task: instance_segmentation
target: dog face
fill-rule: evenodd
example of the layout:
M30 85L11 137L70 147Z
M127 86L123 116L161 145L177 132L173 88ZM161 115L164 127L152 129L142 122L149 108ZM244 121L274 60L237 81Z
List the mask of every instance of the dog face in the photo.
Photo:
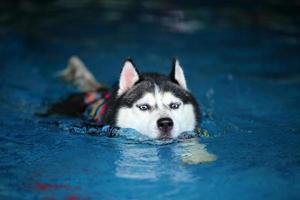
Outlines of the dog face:
M198 106L196 101L187 88L185 77L182 69L178 61L174 59L173 68L170 76L166 76L154 73L139 74L135 68L131 60L126 60L121 73L117 95L119 108L117 110L116 117L116 125L125 128L131 128L135 129L141 133L155 139L160 139L175 138L185 131L193 131L197 124L199 115Z

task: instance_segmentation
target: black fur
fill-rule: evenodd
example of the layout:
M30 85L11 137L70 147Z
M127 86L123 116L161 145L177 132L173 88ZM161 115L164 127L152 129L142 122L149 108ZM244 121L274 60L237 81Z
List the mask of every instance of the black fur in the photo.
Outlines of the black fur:
M75 116L79 116L85 111L86 107L86 106L84 103L84 94L82 93L75 93L71 94L66 98L59 101L50 105L50 106L46 111L34 113L37 115L42 117L44 116L45 117L51 115L56 115Z

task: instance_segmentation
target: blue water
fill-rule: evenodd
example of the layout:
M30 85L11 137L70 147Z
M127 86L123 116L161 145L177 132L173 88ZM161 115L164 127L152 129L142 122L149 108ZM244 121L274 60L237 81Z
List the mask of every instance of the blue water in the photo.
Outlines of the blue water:
M0 199L201 199L299 199L300 181L300 28L292 23L275 25L269 21L262 25L231 23L231 18L221 18L216 10L204 6L200 9L202 14L189 16L197 23L184 22L187 28L181 26L180 21L174 21L166 14L150 12L145 17L140 10L137 17L127 10L124 15L123 10L109 10L104 14L93 9L89 12L80 7L49 10L45 14L34 10L15 20L3 20L14 16L18 16L18 12L7 12L0 25L0 156ZM170 68L171 58L176 55L183 65L188 82L188 86L200 103L203 110L203 120L201 125L210 136L197 139L219 158L214 162L192 165L184 163L181 159L182 147L180 141L162 143L148 140L129 130L125 130L117 137L93 136L84 133L84 127L80 127L81 119L61 117L40 118L33 115L48 104L75 90L58 81L53 74L65 67L68 58L75 54L80 56L98 79L105 83L110 84L117 80L123 59L129 56L133 58L140 71L155 71L168 74ZM194 8L186 7L182 10L191 13Z

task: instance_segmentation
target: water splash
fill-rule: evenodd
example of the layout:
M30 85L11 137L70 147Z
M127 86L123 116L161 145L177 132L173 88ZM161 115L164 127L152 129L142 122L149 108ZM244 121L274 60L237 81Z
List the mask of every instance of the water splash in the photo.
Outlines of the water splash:
M78 122L71 120L65 120L61 121L50 121L46 122L42 121L39 123L46 123L47 125L52 124L50 125L56 126L65 131L67 131L72 134L89 135L93 136L116 137L123 138L131 141L135 143L143 143L157 145L164 145L183 141L187 139L199 137L201 133L192 131L184 132L176 139L157 140L149 137L140 133L136 130L131 128L124 128L116 127L108 125L99 125L94 123L88 122Z

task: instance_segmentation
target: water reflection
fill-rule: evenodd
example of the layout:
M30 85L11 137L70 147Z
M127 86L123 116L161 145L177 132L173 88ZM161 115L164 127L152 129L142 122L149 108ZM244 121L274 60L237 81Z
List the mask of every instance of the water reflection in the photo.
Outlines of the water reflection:
M132 179L157 179L162 177L166 177L174 182L188 182L192 180L192 176L188 170L186 164L202 164L216 160L216 156L208 152L204 144L199 144L199 138L194 138L190 139L187 139L181 142L164 145L151 145L138 143L132 144L123 144L119 145L120 157L116 162L115 175L118 177Z
M120 147L120 158L116 162L116 170L115 175L118 177L134 179L154 179L158 178L157 170L160 165L160 160L158 156L158 150L156 146L147 146L135 144L125 144Z

